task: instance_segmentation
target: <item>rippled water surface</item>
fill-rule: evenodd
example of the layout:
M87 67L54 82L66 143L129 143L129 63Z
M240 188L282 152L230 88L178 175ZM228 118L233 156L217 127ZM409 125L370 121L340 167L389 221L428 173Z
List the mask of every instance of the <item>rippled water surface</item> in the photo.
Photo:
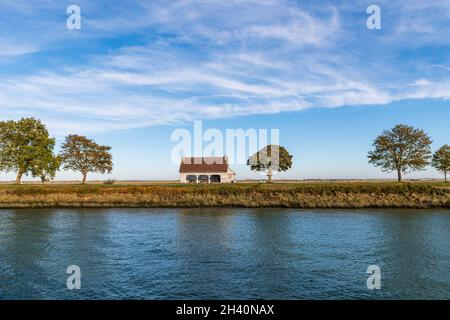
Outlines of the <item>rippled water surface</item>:
M226 299L294 299L379 298L450 299L450 210L301 210L279 209L60 209L34 210L0 210L0 298L5 299ZM380 290L367 290L367 266L380 265L382 278ZM70 265L78 265L81 269L81 290L68 290L66 268Z

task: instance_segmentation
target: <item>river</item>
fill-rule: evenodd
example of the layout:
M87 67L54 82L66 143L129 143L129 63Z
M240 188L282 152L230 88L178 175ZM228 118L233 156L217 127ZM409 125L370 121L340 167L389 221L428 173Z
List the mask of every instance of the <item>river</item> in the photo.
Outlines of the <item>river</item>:
M0 210L0 299L440 299L450 299L450 210L392 210L378 209L354 210L238 209L42 209ZM381 289L368 290L366 269L371 265L379 265L381 276ZM67 286L67 268L71 265L79 266L81 273L81 289L69 290Z

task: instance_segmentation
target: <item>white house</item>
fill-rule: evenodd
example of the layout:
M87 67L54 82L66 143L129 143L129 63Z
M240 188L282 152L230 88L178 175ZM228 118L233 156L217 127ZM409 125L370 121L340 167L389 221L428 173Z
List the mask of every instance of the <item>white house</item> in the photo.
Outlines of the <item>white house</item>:
M236 174L230 168L228 162L228 158L226 157L183 157L181 161L179 170L181 183L234 183Z

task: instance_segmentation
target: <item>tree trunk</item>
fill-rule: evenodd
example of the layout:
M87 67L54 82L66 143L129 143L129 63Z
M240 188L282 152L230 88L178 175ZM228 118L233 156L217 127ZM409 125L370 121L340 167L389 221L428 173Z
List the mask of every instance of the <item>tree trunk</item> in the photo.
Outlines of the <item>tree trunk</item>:
M82 172L83 175L82 184L85 184L86 183L87 173L88 172Z
M398 182L401 182L402 180L402 174L401 169L397 169L398 177Z
M445 179L445 183L447 183L447 171L444 172Z
M273 174L272 169L273 168L269 167L267 175L268 179L268 182L272 182L272 176Z
M21 181L23 174L21 171L19 171L16 178L16 184L21 184Z

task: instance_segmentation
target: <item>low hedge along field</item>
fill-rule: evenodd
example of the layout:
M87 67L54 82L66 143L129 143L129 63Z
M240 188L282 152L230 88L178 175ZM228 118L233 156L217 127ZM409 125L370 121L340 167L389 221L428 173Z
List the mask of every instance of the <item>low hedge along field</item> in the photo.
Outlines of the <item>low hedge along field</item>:
M112 185L90 184L85 185L63 184L33 185L0 185L0 208L55 207L236 207L277 207L300 208L360 208L371 207L402 208L450 208L450 187L443 183L427 182L411 182L405 183L383 182L317 182L313 183L259 183L209 184L184 185L174 183L170 184L122 185Z

